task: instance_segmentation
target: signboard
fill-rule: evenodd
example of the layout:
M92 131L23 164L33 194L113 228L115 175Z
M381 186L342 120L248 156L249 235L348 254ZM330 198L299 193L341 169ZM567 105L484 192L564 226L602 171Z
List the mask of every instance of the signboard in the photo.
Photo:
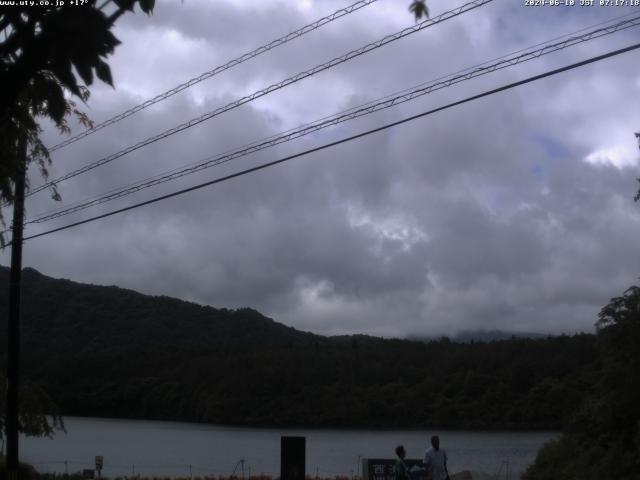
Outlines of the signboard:
M394 480L393 471L393 467L395 463L395 459L365 459L362 460L363 480ZM409 470L411 480L427 480L427 473L422 460L420 459L404 459L405 463Z
M102 471L103 463L103 456L95 456L95 462L96 470L100 471L101 469Z
M306 454L306 437L281 436L281 480L305 480Z

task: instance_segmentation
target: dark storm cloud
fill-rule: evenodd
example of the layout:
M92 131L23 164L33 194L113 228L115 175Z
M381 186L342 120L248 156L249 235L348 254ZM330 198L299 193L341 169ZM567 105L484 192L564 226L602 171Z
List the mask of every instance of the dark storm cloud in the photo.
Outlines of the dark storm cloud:
M164 294L222 307L252 306L294 327L332 334L360 332L388 336L449 334L472 328L549 332L590 330L601 305L635 281L640 267L635 239L640 231L640 213L632 201L639 154L632 134L640 124L638 110L629 99L637 98L640 74L628 56L430 116L425 119L130 213L26 243L25 263L51 275L95 283L114 284L154 294ZM65 204L178 167L311 120L610 17L613 12L585 9L553 15L549 10L526 10L513 2L495 2L491 6L406 39L138 151L84 177L59 185ZM127 16L117 32L124 43L112 62L118 90L97 87L87 108L95 120L106 118L264 42L339 8L343 3L259 3L160 2L153 17ZM55 154L52 173L54 177L212 109L411 23L405 6L382 0L377 5L207 82ZM33 232L184 187L318 145L624 44L635 35L631 32L439 92L418 101L260 153L29 231ZM28 201L29 215L56 207L41 193ZM53 131L46 129L48 144L55 143Z

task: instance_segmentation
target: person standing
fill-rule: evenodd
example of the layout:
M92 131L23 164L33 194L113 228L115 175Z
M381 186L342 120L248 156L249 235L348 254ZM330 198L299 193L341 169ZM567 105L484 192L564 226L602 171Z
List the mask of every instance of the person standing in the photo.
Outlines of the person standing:
M406 457L406 452L403 445L398 445L395 450L397 458L392 471L394 480L410 480L410 476L408 467L404 461L405 455Z
M435 435L431 437L431 447L426 450L424 458L424 464L431 480L449 480L449 476L447 466L447 456L445 450L440 448L439 436Z

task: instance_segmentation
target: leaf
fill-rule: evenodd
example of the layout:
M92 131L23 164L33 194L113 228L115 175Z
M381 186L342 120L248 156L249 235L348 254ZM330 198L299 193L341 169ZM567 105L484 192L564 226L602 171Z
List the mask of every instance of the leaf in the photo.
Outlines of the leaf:
M91 85L93 81L93 74L92 70L91 65L82 61L75 61L74 64L75 67L83 81L87 85Z
M57 124L61 123L67 111L67 104L62 89L54 82L49 82L50 86L50 89L46 98L47 102L47 108L49 115L55 122Z
M59 62L51 66L51 70L56 76L62 84L65 87L71 91L75 96L81 97L82 93L78 86L74 76L71 71L71 64L69 60Z
M98 59L97 63L95 67L96 75L99 79L113 87L113 82L111 73L110 68L107 63L99 59Z
M155 0L139 0L139 4L142 11L148 14L151 14L153 10L155 4Z
M60 195L56 185L55 184L51 186L51 198L55 201L61 201L62 199Z
M106 31L104 34L104 51L100 54L105 55L110 54L114 52L115 47L122 43L118 40L112 32Z
M126 10L133 11L133 8L136 2L136 0L114 0L114 2L118 7L123 9Z
M409 7L410 12L414 13L416 22L421 19L423 15L427 18L429 18L429 11L427 6L424 0L415 0Z
M31 111L36 115L42 114L45 109L45 113L51 116L54 115L57 117L54 121L58 122L59 114L59 108L56 104L56 99L54 98L56 91L60 89L58 83L54 80L52 75L48 75L46 73L35 75L29 88L28 93L28 97ZM55 103L50 109L48 103ZM64 110L61 115L64 116Z
M74 108L71 112L75 115L78 122L87 129L91 129L95 128L94 122L89 118L87 114L78 110Z

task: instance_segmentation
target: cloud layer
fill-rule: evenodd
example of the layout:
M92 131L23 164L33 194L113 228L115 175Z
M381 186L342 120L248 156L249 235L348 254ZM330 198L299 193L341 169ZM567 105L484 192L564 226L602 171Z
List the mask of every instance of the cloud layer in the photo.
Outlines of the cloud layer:
M118 285L153 294L164 294L221 307L250 306L294 327L324 334L363 333L388 336L452 334L461 329L498 329L552 333L591 330L600 306L636 281L640 270L637 240L640 233L640 205L633 203L640 158L633 132L640 129L638 56L635 52L481 100L212 187L111 218L26 242L24 263L47 274L87 282ZM143 149L59 186L65 205L247 143L388 94L629 12L601 7L530 7L499 1L385 47ZM127 15L115 32L123 42L112 61L116 90L97 84L87 109L97 122L345 5L341 1L195 2L159 2L153 16ZM413 23L402 1L381 0L363 10L206 82L54 154L54 177ZM412 102L48 224L29 227L28 234L37 232L335 140L515 80L632 43L638 32L633 29L447 89ZM28 199L28 217L60 206L40 193ZM59 141L51 127L44 131L49 144ZM440 14L446 6L432 0L432 15ZM42 183L34 174L31 184Z

